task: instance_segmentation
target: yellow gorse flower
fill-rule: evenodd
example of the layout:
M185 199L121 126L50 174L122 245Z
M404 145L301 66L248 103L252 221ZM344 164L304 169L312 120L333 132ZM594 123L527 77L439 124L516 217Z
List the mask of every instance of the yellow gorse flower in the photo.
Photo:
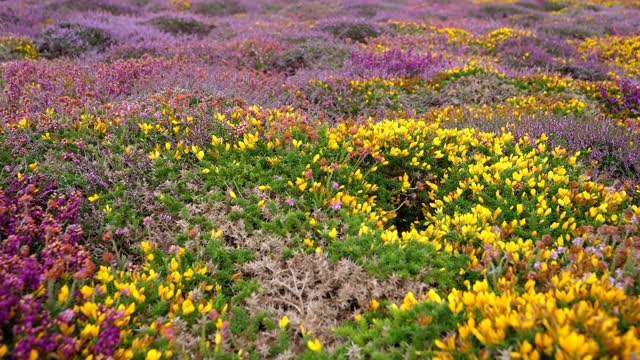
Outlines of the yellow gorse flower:
M288 326L289 322L289 320L287 316L285 315L280 319L278 323L280 328L284 329L285 328Z
M314 352L318 352L321 351L322 347L322 345L319 340L320 339L315 338L314 340L309 340L307 341L307 345L308 349Z
M161 359L162 355L162 352L155 349L150 349L147 353L145 359L148 360L157 360Z

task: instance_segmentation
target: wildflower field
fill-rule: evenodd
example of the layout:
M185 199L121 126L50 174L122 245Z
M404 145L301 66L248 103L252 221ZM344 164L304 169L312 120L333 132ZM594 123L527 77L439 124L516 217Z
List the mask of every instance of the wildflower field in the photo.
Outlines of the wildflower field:
M313 0L8 0L0 4L0 359L417 359L637 359L640 354L640 4L638 0L365 0L343 1Z

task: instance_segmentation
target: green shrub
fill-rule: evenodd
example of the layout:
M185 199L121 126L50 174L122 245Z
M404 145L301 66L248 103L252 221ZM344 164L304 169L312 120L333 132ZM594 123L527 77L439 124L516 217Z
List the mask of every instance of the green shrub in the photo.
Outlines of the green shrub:
M357 23L343 22L324 26L322 30L327 32L340 39L349 39L355 42L366 43L366 38L373 38L378 36L381 34L372 26L365 23Z
M193 35L204 36L208 34L215 26L203 24L192 18L184 18L168 16L160 16L149 21L149 24L160 31L174 35Z
M105 50L112 42L110 34L103 30L97 28L74 23L65 22L61 22L47 29L41 36L36 43L37 51L47 58L70 57L76 57L87 52L100 52Z
M237 14L246 12L246 8L242 5L235 1L231 0L206 0L201 2L193 4L192 7L193 12L204 15L209 16L225 16Z

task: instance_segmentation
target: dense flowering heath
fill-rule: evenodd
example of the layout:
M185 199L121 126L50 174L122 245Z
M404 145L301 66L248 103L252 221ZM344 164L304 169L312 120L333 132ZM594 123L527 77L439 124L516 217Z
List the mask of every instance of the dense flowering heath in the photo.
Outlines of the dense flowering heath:
M88 5L81 2L4 1L0 6L0 163L0 358L27 359L337 358L530 359L634 358L640 355L640 64L640 3L636 0L460 1L305 1L294 6L283 0L262 3L240 0L149 1L97 0Z

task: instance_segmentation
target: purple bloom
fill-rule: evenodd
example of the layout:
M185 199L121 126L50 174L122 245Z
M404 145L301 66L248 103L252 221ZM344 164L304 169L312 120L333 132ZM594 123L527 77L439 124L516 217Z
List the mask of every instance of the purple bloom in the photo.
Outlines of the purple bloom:
M286 204L292 207L293 205L294 207L295 203L293 199L292 198L288 198L286 201Z
M65 310L61 312L58 316L58 320L59 320L65 324L70 322L75 316L75 311L72 309L65 309Z
M581 237L576 237L576 238L572 240L572 244L577 247L581 248L584 242L584 239Z
M540 262L536 261L534 264L534 269L538 270L542 268L542 266Z
M153 219L149 216L146 216L143 220L143 225L148 227L149 226L153 223Z
M342 203L341 201L337 200L338 201L334 201L331 206L332 209L337 210L341 209Z
M340 185L339 184L338 182L334 181L333 180L332 184L331 184L334 189L338 189Z

